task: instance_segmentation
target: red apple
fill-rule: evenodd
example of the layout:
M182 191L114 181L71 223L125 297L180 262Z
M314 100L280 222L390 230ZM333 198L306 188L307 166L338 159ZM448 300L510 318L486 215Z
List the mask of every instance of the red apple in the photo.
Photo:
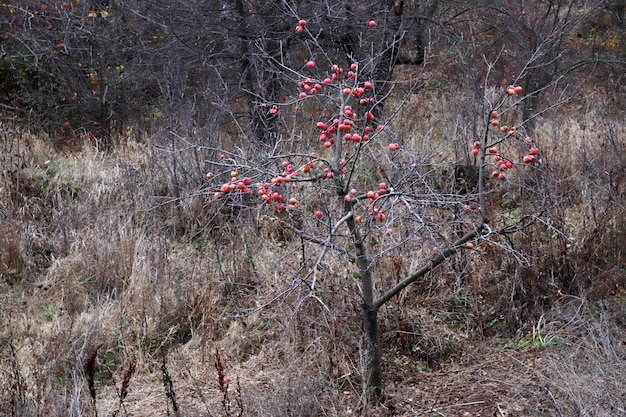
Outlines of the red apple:
M377 26L377 25L376 21L372 20L368 22L368 26L369 28L373 28Z

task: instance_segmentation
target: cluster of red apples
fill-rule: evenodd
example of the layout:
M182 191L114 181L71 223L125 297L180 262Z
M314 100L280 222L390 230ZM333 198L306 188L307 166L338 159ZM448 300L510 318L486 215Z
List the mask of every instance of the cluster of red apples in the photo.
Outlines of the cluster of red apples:
M214 196L217 198L224 194L232 193L238 191L245 195L251 192L249 186L252 182L249 177L238 178L239 173L236 169L230 172L231 182L222 184L219 192L215 192ZM214 175L211 173L206 174L207 179L211 179Z
M384 129L384 125L378 124L371 108L376 103L372 95L374 86L371 81L359 82L359 65L353 62L347 70L333 64L327 77L316 79L308 76L298 83L298 99L303 100L322 93L329 87L341 104L337 115L331 120L316 122L316 128L320 130L319 141L325 149L331 148L339 141L346 143L362 144L370 141L374 134ZM300 174L312 174L321 160L318 154L313 151L308 161L298 166L288 160L282 162L283 171L268 182L260 182L256 184L258 197L265 204L274 206L278 212L296 210L299 202L292 195ZM498 112L494 109L490 114L489 124L506 135L482 152L493 158L496 168L491 175L501 180L506 180L506 172L515 166L511 160L502 156L496 145L506 139L523 137L516 127L501 125ZM382 196L389 193L386 183L381 182L376 190L370 190L362 195L357 195L357 189L352 189L343 197L347 204L355 204L360 201L368 203L363 207L371 217L379 222L386 222L386 213L378 208L376 202ZM251 180L247 177L239 179L238 173L235 169L231 174L231 181L222 185L214 197L237 192L244 194L250 193ZM332 169L326 162L324 169L314 174L315 178L332 180L336 174L346 174L345 160L340 160L338 168ZM525 164L534 163L538 151L530 137L524 137L524 142L530 146L527 154L522 159ZM504 90L507 96L521 94L523 90L520 86L510 85ZM261 104L272 116L278 112L278 105ZM471 151L475 156L480 153L482 146L481 141L475 141ZM302 33L308 24L305 20L300 20L296 28L296 33ZM316 69L316 63L311 59L303 67L304 71ZM401 146L397 143L389 143L388 148L391 152L398 151ZM315 218L322 220L325 214L319 210L314 213ZM356 216L354 220L358 223L366 222L364 216ZM376 28L376 21L370 21L367 27ZM391 235L391 229L387 229L386 235ZM364 110L358 111L359 106L364 106Z
M506 180L506 172L514 167L514 163L509 159L503 157L500 153L499 149L495 146L490 146L486 152L487 154L493 156L496 168L491 174L492 177L503 181ZM495 128L497 128L509 138L521 138L522 136L516 126L509 127L500 123L498 111L494 110L490 112L490 119L489 123ZM530 137L526 136L523 141L530 146L528 153L521 160L526 164L534 163L539 150L534 146L533 141ZM523 90L521 86L509 85L506 90L506 94L510 96L521 93ZM480 141L475 141L472 148L471 153L476 156L479 154L482 145Z
M299 175L294 164L286 160L281 164L284 170L281 174L271 179L269 183L263 182L257 183L257 192L260 199L266 204L275 204L277 211L283 211L288 210L292 211L296 209L298 202L296 198L292 197L286 200L282 193L283 188L289 192L295 188L294 181L298 179ZM305 165L306 172L315 167L317 156L316 154L311 154L311 162ZM301 171L305 172L304 167Z

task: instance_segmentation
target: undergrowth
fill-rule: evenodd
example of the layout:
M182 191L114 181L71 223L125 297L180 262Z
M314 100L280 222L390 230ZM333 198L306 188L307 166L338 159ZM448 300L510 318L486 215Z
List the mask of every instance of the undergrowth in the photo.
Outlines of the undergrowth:
M358 285L341 255L328 261L323 268L319 298L335 307L332 314L312 299L300 306L299 285L294 280L307 245L242 200L240 206L215 203L195 173L181 165L174 185L166 159L158 159L157 138L128 139L112 152L104 153L87 144L72 152L58 151L45 136L34 136L13 126L2 124L0 256L2 307L0 343L0 413L7 415L131 415L137 412L234 416L279 415L392 415L392 409L372 409L361 395L364 369L360 322L360 302L348 288ZM556 415L609 415L623 411L623 330L626 323L626 230L626 154L623 124L599 117L602 108L578 113L547 114L538 122L537 141L543 151L536 180L544 186L539 198L547 209L533 226L509 238L511 247L527 249L522 257L491 244L468 254L456 255L452 262L416 284L381 310L382 337L389 366L389 405L416 372L439 372L454 363L472 367L480 360L477 346L491 340L500 341L497 350L548 355L547 364L536 377L548 386ZM412 253L392 253L378 260L387 272L386 285L392 285L429 249L416 244ZM424 177L441 187L456 187L453 171L425 165ZM530 190L510 189L493 203L515 207ZM453 124L441 123L442 137L449 137ZM593 379L602 378L602 388Z

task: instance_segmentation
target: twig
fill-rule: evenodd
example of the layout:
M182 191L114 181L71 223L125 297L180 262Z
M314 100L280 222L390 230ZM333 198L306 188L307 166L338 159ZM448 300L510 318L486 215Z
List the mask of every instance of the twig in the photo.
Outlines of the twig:
M162 358L162 369L163 383L165 390L166 397L170 400L172 404L172 408L176 417L180 417L179 411L179 407L176 400L176 395L173 387L173 383L166 366L166 352L164 348ZM167 414L169 417L169 404L167 410Z

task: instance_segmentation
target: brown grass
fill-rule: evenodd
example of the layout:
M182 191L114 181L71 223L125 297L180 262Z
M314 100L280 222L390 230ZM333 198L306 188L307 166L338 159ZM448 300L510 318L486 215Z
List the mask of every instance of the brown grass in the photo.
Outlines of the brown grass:
M164 358L181 415L227 415L224 400L231 401L230 414L247 416L290 415L495 415L499 416L586 415L617 415L624 410L623 395L626 266L624 225L626 186L624 126L603 117L603 99L594 98L540 119L536 139L542 155L535 171L540 190L500 189L500 196L524 192L548 207L541 221L516 238L511 246L525 253L526 266L494 242L457 258L389 303L381 312L386 384L384 404L373 408L362 395L364 364L359 302L352 267L342 256L328 257L318 275L318 302L297 277L303 262L311 262L316 252L261 211L220 205L193 175L183 178L177 198L149 137L128 141L106 155L85 144L72 152L54 149L49 140L6 128L0 185L0 270L2 293L0 348L0 413L8 415L94 415L138 415L165 415L169 405L161 368ZM459 161L473 132L456 118L467 99L446 94L440 99L416 95L410 105L419 107L420 121L391 128L407 146L419 150L432 180L446 162ZM411 253L397 251L375 259L385 288L410 271L432 250L428 242L412 247ZM306 209L297 220L306 231L320 227ZM360 174L364 185L377 179L365 171ZM231 379L230 386L219 385L220 375ZM220 366L214 365L216 348L220 353ZM515 208L518 196L506 202Z

